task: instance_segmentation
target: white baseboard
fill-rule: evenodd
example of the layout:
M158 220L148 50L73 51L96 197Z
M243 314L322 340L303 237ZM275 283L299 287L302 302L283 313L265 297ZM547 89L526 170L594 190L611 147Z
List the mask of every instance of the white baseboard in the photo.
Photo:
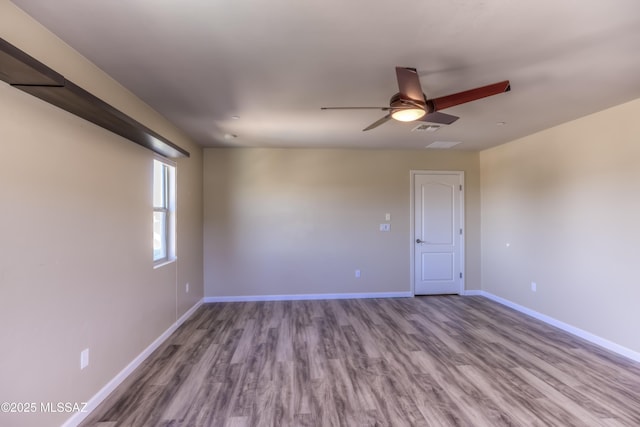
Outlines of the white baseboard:
M262 295L240 296L222 296L204 297L204 303L227 302L241 302L264 301L279 301L302 300L318 300L341 299L355 299L378 298L396 298L413 297L412 292L383 292L379 293L349 293L327 294L302 294L280 295Z
M460 295L465 296L481 296L483 295L483 291L479 290L463 290Z
M579 337L599 346L637 362L640 362L640 353L632 350L613 342L581 329L546 315L485 291L478 291L479 293L468 294L471 295L480 295L494 301L553 326Z
M88 401L83 412L77 412L64 423L61 427L74 427L78 425L94 410L111 393L148 357L181 325L202 305L203 300L201 299L185 313L163 333L155 340L132 361Z

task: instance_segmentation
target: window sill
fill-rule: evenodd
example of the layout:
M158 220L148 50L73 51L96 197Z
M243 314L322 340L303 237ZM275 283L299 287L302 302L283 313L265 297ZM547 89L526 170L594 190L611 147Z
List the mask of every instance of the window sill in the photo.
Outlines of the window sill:
M154 263L153 268L154 269L160 268L169 264L171 264L177 261L177 258L174 257L174 258L159 261Z

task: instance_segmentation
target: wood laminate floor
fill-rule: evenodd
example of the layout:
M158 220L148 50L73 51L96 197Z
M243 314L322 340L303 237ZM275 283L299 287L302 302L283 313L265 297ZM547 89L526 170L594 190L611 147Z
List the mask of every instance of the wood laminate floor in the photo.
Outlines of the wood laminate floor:
M640 365L481 297L448 296L393 299L220 303L203 305L81 425L86 426L155 426L174 427L195 426L503 426L640 426Z

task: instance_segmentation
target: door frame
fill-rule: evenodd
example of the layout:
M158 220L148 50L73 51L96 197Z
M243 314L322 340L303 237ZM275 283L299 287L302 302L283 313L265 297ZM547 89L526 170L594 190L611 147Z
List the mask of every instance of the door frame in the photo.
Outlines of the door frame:
M462 233L459 237L460 249L460 266L462 277L458 294L462 295L466 287L465 254L465 243L466 231L464 197L466 188L465 185L465 175L464 171L421 170L410 170L410 234L409 238L410 242L410 285L411 293L415 298L415 199L415 175L458 175L459 179L459 184L463 187L459 194L460 212L460 223L462 227Z

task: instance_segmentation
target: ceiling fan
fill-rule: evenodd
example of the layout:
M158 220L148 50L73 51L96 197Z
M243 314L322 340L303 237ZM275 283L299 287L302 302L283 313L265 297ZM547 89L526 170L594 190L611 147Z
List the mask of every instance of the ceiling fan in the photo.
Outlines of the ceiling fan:
M405 122L420 121L448 125L456 121L458 117L440 112L441 110L480 99L486 97L510 91L510 84L508 80L433 99L427 99L423 92L416 68L396 67L396 73L400 92L391 97L389 107L322 107L321 110L368 109L375 109L389 112L388 114L362 130L367 131L377 127L392 119Z

